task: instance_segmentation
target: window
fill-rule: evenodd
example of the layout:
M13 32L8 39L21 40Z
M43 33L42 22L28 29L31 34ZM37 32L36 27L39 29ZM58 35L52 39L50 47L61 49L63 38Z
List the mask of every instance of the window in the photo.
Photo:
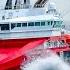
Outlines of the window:
M21 27L21 23L17 23L17 27Z
M53 23L53 21L51 21L51 26Z
M62 24L63 21L59 21L59 24Z
M27 27L27 23L22 23L22 27Z
M24 0L24 4L26 4L26 0Z
M1 24L0 27L1 25L1 30L9 30L10 28L9 29L9 24Z
M65 25L62 25L62 28L65 28Z
M12 23L11 25L11 29L14 29L12 28L16 27L16 23Z
M0 28L1 26L3 24L0 24Z
M60 21L54 21L55 26L56 25L60 25Z
M50 25L50 21L47 21L47 24Z
M54 21L55 26L56 25L56 21Z
M45 22L41 22L41 26L45 26Z
M34 26L34 22L30 22L29 21L28 26Z
M6 4L5 9L12 9L12 0L7 0Z
M51 46L51 42L49 41L47 45L48 45L49 48Z
M53 27L57 27L58 23L57 25L57 21L54 21L54 23Z
M53 27L61 27L61 22L59 21L54 21L54 23Z
M35 22L35 26L40 26L40 22Z
M2 20L5 20L5 16L2 16Z

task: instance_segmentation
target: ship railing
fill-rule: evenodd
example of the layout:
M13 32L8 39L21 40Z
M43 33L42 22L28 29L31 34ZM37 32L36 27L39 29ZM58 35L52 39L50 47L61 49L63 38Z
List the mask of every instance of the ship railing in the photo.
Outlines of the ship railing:
M39 0L35 3L34 7L44 7L48 0Z
M61 41L48 41L44 43L44 47L47 48L58 48L69 47L69 45L68 44Z
M29 4L19 4L21 5L18 4L14 6L14 9L21 9L26 8L24 9L29 8L32 6Z
M9 10L10 9L23 9L26 8L24 9L29 8L32 6L28 4L19 4L21 5L17 4L14 6L7 6L4 8Z
M38 4L37 4L33 7L38 8L39 7L40 8L44 7L44 5Z
M6 6L5 9L12 9L12 7L10 6Z

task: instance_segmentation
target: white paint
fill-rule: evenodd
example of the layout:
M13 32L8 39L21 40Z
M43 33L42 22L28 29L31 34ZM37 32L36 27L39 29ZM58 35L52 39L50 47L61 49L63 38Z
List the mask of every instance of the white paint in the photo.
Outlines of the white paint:
M42 20L45 21L43 20L49 21L47 20L51 20L55 21L53 20L59 21L63 20L62 19L58 17L55 17L55 16L51 14L46 14L48 15L43 15L33 16L21 17L10 19L8 19L0 21L1 23L4 22L26 22L31 21L29 22L34 21L32 22L36 21L40 21Z

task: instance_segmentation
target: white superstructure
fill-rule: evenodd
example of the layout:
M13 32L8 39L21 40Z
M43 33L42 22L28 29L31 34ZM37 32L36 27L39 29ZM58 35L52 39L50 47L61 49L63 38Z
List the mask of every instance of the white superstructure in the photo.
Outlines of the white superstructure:
M49 4L45 7L44 7L47 1L48 0L39 0L33 5L35 6L31 6L30 1L32 0L7 0L7 2L5 6L5 9L1 9L0 12L0 39L9 39L24 38L33 38L42 37L57 36L61 35L61 29L63 24L62 23L62 19L59 14L58 14L55 6L54 3Z

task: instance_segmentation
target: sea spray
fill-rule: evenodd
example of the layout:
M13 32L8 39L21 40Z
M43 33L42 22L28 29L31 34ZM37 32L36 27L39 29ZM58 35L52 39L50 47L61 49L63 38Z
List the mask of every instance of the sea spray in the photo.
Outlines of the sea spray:
M21 70L70 70L70 68L68 64L66 63L59 57L55 54L52 53L54 52L50 52L47 54L50 54L45 57L40 57L40 56L35 59L34 59L23 66L21 66ZM43 53L42 52L42 54L43 54ZM46 55L46 54L45 53L45 55Z

